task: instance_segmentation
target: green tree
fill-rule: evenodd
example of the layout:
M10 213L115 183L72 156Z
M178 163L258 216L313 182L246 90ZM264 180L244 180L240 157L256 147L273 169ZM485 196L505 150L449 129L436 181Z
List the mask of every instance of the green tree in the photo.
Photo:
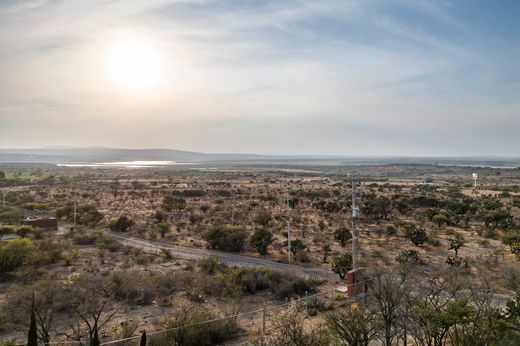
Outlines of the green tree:
M174 209L175 201L176 197L177 198L179 197L172 195L167 195L163 197L163 198L161 206L165 212L166 211L168 213L172 213Z
M125 232L129 231L134 224L134 221L127 217L128 216L122 215L124 216L120 216L117 220L112 220L109 225L109 229L112 231L117 232Z
M337 311L327 316L326 323L328 329L334 338L341 345L364 346L368 346L372 341L380 329L380 324L378 321L378 316L362 306L356 307L350 306L343 310Z
M432 222L436 224L440 230L443 224L447 224L448 220L448 219L445 215L441 214L437 214L432 217Z
M175 210L179 212L186 208L187 203L185 199L181 197L174 195L169 194L163 197L162 205L161 206L165 211L169 213L172 218L171 213Z
M464 238L462 235L458 234L456 234L455 237L449 239L448 251L449 250L454 250L455 252L455 258L456 256L457 258L459 249L463 247L464 245Z
M400 263L420 263L420 259L419 254L416 250L412 250L406 249L405 250L401 250L398 256L396 256L396 261Z
M414 227L410 229L405 231L405 233L406 237L411 240L413 244L417 246L421 246L423 244L428 240L428 236L424 228L418 228Z
M157 210L153 215L154 220L159 223L167 220L167 215L162 212L159 210Z
M8 272L13 271L23 265L28 264L36 250L36 248L33 243L30 239L25 238L23 239L14 239L6 242L0 245L0 273L4 273Z
M295 256L300 252L306 249L307 247L307 245L300 239L293 239L295 240L291 240L291 253ZM287 248L288 248L288 241L285 241L284 243L284 247Z
M501 239L504 245L505 245L509 246L512 251L514 245L520 243L520 232L516 231L508 231L501 234Z
M170 231L170 227L171 227L169 223L164 221L163 222L159 222L157 226L162 238L164 238L166 234Z
M238 252L242 251L246 240L247 234L242 228L233 226L214 226L209 228L201 235L207 241L208 245L211 249L216 249L225 251Z
M272 217L270 213L266 211L261 211L257 213L254 218L254 222L262 226L263 227L267 227L269 223L272 219Z
M258 228L254 233L251 238L250 242L251 246L255 248L261 255L265 255L268 253L268 249L269 245L271 245L274 239L273 238L273 234L265 228Z
M344 279L348 271L352 270L352 255L349 253L345 253L344 255L337 257L334 258L332 264L332 271L338 275L339 275L340 279Z
M345 247L347 243L352 237L352 235L350 231L347 227L343 226L341 226L334 231L333 236L336 241L343 247Z

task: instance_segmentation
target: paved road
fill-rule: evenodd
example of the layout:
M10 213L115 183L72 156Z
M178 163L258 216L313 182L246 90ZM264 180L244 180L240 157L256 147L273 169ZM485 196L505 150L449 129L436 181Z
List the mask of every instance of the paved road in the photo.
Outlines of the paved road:
M246 256L211 250L185 247L171 244L165 242L150 240L145 240L114 232L109 231L105 231L105 233L122 242L129 246L146 249L154 251L160 251L160 249L165 249L170 250L173 256L190 259L199 259L211 256L215 256L232 265L241 266L262 266L269 267L276 270L284 272L289 272L295 275L303 277L310 277L321 280L334 281L338 281L338 276L331 271L320 268L313 268L281 263L265 259Z

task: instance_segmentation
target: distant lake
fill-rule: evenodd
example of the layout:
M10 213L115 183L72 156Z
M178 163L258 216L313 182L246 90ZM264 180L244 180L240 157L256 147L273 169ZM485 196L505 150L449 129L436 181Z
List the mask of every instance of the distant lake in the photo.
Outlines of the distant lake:
M192 163L181 163L174 161L123 161L121 162L112 162L90 163L67 163L57 164L57 166L62 167L113 167L136 168L148 168L161 166L178 165L188 165Z

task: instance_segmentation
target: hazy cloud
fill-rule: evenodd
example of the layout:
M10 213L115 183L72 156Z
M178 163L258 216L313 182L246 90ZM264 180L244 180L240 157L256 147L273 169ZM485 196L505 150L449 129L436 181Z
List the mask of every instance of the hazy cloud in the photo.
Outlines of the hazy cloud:
M516 2L448 1L362 1L348 0L226 1L222 0L74 1L42 1L9 1L0 3L0 147L28 147L48 145L100 145L126 147L162 147L217 152L249 152L270 154L367 154L371 155L418 154L518 154L520 139L515 130L520 128L519 107L520 78L518 37L520 25L514 16L520 9ZM151 41L160 52L164 63L161 82L155 89L133 95L115 87L108 77L105 64L107 52L121 34L137 35Z

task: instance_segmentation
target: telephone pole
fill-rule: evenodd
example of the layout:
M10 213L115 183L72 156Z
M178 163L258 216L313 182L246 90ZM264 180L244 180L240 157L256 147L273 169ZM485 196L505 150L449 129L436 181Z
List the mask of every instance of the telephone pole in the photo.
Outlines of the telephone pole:
M74 202L73 219L73 228L75 231L76 227L77 209L77 190L75 186L74 189Z
M235 223L235 192L236 191L232 190L232 206L231 223L233 227Z
M289 194L289 192L288 191L287 194L287 218L288 236L288 262L291 263L291 231L290 220L291 222L290 213Z
M359 209L355 204L355 185L354 178L351 174L352 194L351 199L352 199L351 203L352 213L352 268L357 270L358 264L357 241L357 237L356 220L359 215Z
M2 193L3 205L4 210L6 207L5 192L2 188Z

